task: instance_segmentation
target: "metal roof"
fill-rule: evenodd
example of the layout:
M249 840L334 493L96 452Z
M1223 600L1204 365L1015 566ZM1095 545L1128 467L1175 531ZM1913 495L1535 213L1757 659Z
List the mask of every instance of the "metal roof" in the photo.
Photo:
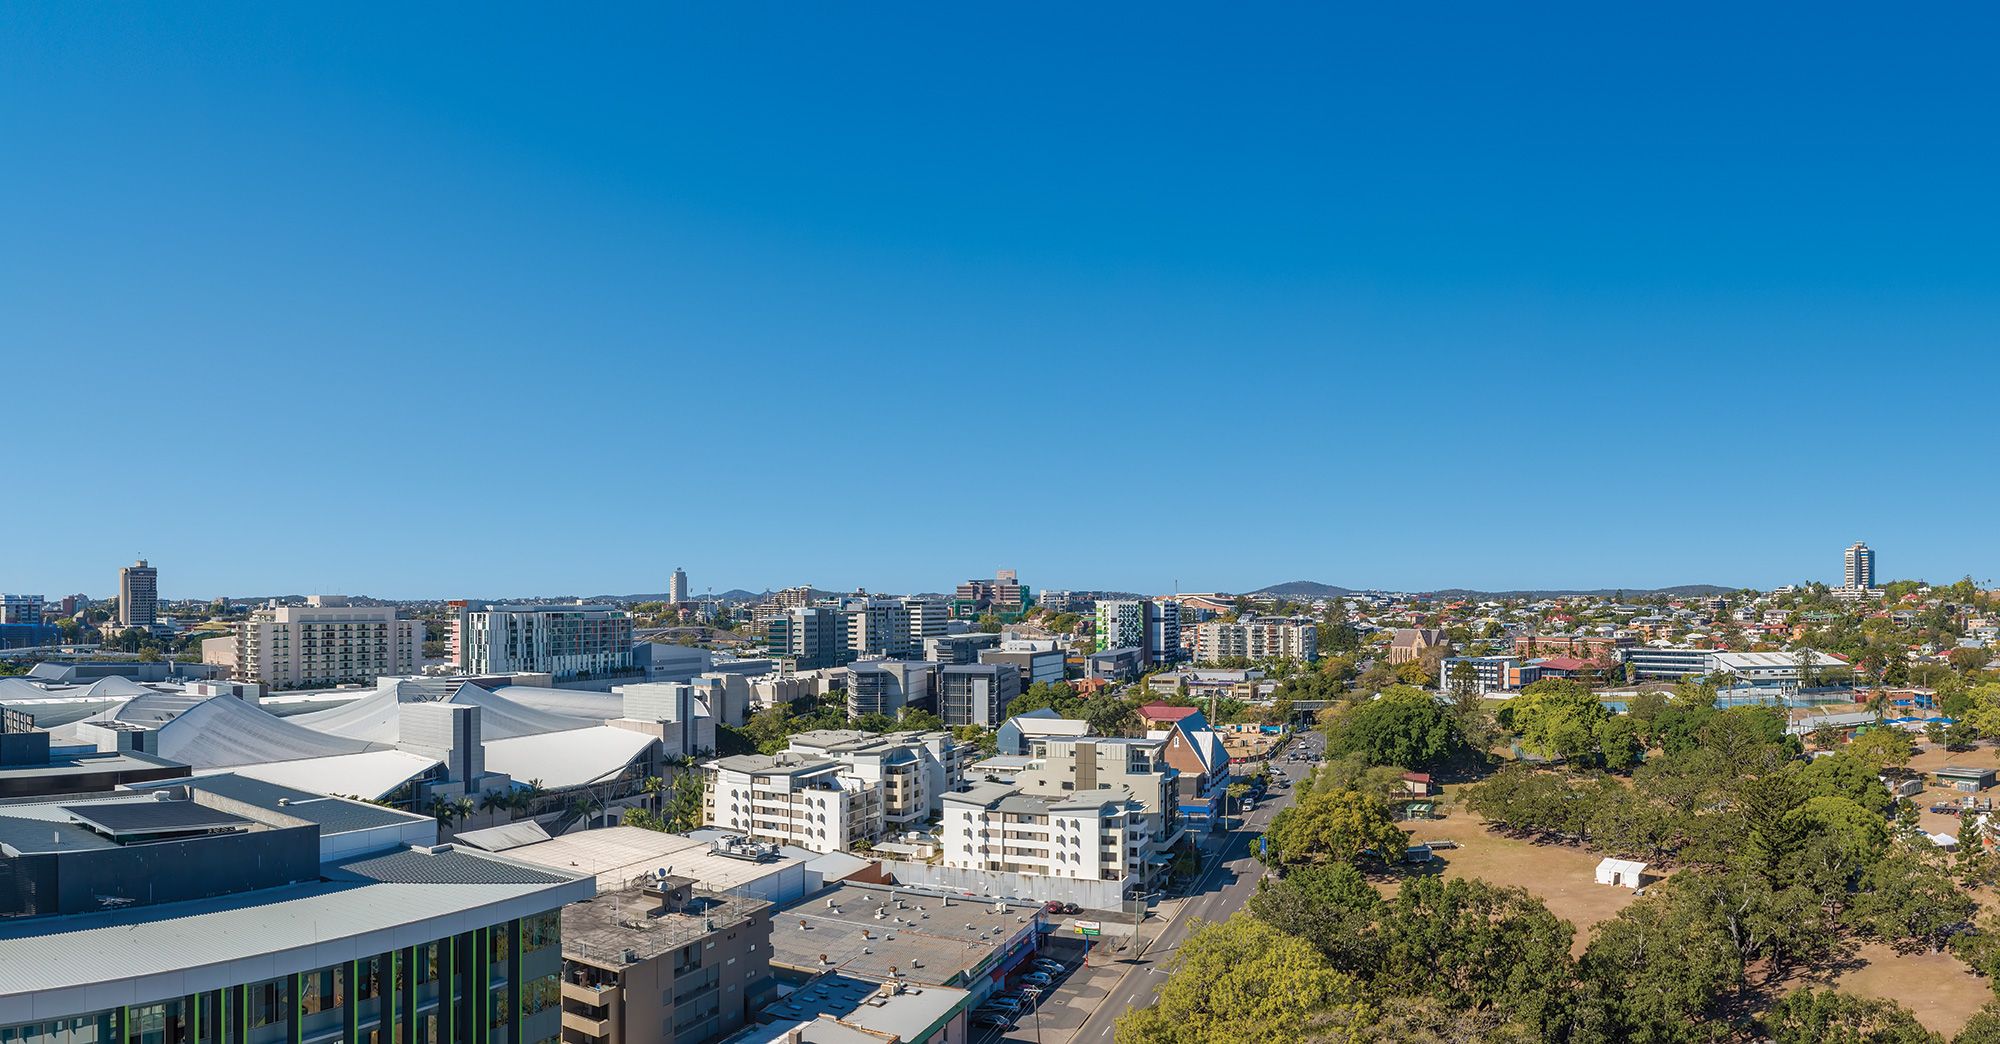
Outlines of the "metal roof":
M402 824L430 818L367 803L313 793L234 773L214 775L168 781L150 786L183 786L315 823L320 826L322 836Z
M123 836L204 830L241 829L255 825L253 820L183 799L138 801L62 806L63 810L85 824L108 834Z

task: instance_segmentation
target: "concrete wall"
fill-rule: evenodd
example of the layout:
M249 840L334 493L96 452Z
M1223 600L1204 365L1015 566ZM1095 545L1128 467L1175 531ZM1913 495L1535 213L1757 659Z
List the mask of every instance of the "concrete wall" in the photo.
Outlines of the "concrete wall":
M969 892L982 897L990 895L1019 900L1073 902L1087 909L1120 909L1124 893L1125 881L1091 881L1012 873L934 866L923 863L883 860L881 866L899 884L909 886L931 886Z

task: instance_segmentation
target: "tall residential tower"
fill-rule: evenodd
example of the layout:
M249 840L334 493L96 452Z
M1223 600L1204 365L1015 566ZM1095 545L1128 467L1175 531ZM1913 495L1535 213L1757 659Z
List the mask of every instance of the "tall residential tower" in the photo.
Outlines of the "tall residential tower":
M1874 553L1865 543L1857 542L1844 551L1844 587L1850 590L1865 590L1875 587Z
M139 559L134 565L121 568L119 580L119 623L126 628L151 628L157 621L157 570L144 559Z

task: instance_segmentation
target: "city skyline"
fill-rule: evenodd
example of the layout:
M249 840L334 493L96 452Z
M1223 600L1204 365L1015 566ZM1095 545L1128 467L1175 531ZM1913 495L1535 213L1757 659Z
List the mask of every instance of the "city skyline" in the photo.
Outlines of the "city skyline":
M1362 591L1386 591L1416 593L1438 590L1513 591L1651 591L1669 588L1704 586L1768 590L1789 584L1820 582L1831 588L1853 587L1853 560L1857 548L1867 559L1863 571L1872 585L1895 579L1950 583L1959 578L1947 575L1895 575L1885 578L1875 573L1875 551L1862 541L1841 549L1843 569L1832 571L1832 576L1806 575L1763 585L1719 583L1709 580L1646 584L1601 583L1566 585L1530 583L1482 586L1462 583L1415 585L1345 583L1339 579L1305 575L1253 584L1195 586L1177 582L1166 588L1126 588L1113 585L1063 582L1025 583L1030 590L1126 591L1150 595L1198 591L1248 592L1289 583L1310 582ZM412 593L348 589L269 588L252 591L218 591L177 595L170 584L160 601L218 598L251 598L337 594L403 601L491 598L668 596L669 601L676 582L691 584L682 566L669 572L657 590L642 585L536 590L492 590ZM831 585L816 581L799 581L829 592L864 590L903 594L946 594L961 581L897 587L876 582ZM773 593L795 585L781 582L758 586L738 583L688 588L689 602L731 591ZM142 559L137 562L155 583L159 566ZM1992 579L1962 572L1984 588L1993 586ZM15 592L44 595L18 582L10 588ZM121 586L132 569L128 565L118 570ZM1007 567L1009 573L1019 573L1020 569Z
M1979 133L2000 92L1975 76L1995 16L1971 10L1883 34L1871 8L1729 12L1727 35L1636 11L1296 11L1220 20L1172 10L992 20L968 12L695 10L622 16L614 31L531 10L380 15L231 7L182 18L144 9L22 4L0 11L0 92L0 131L20 154L61 159L0 168L0 192L25 201L0 264L9 387L124 395L115 411L85 396L37 401L51 469L99 464L150 479L62 511L0 520L14 587L104 591L109 569L139 550L165 564L166 593L339 589L390 594L651 588L684 564L698 584L931 587L1005 561L1034 576L1116 589L1222 588L1308 577L1363 588L1768 584L1826 575L1822 551L1864 533L1894 554L1896 576L2000 576L1969 520L2000 512L2000 489L1966 482L1946 512L1903 503L1919 454L1985 444L1980 416L1945 404L2000 373L1987 342L2000 320L1996 148ZM933 504L1000 480L1027 493L951 514L861 507L871 482L917 487ZM1263 530L1255 540L1192 541L1159 515L1234 517ZM463 522L412 540L414 518ZM516 517L558 520L525 542Z

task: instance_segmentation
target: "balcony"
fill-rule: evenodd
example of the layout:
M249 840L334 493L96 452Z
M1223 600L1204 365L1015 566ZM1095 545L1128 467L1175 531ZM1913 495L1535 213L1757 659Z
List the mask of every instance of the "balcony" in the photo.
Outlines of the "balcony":
M566 1038L573 1033L586 1040L595 1041L607 1039L610 1034L610 1022L608 1017L595 1019L574 1013L566 1008L562 1014L561 1025Z

